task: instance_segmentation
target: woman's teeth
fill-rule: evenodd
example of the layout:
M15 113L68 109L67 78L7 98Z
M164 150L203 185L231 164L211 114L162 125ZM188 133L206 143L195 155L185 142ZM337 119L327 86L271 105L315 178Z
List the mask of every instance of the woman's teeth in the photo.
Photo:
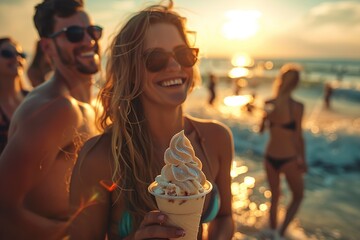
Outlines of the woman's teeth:
M174 79L163 81L159 84L162 86L167 87L176 85L180 85L183 84L183 80L179 78L178 79Z

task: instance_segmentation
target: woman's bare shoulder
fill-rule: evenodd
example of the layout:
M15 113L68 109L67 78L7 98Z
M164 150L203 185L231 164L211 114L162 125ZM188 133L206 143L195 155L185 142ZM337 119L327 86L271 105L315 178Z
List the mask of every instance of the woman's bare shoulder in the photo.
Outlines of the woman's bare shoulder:
M304 104L302 102L296 101L296 103L300 108L304 108Z
M302 102L295 100L293 100L293 102L295 105L295 107L301 111L303 111L304 107L304 104Z
M217 120L211 119L206 119L196 118L191 116L187 116L188 119L193 123L195 127L199 130L202 137L211 138L216 137L216 139L223 138L227 138L231 135L231 131L229 127L223 123Z
M86 175L96 175L100 176L105 177L109 175L112 164L111 145L111 136L108 132L91 138L87 141L85 143L81 149L79 155L74 171L82 172Z
M111 134L107 132L106 132L99 135L97 135L93 137L86 141L81 150L81 152L85 151L87 152L91 150L92 154L94 154L102 152L102 151L106 149L103 148L109 148L111 145Z

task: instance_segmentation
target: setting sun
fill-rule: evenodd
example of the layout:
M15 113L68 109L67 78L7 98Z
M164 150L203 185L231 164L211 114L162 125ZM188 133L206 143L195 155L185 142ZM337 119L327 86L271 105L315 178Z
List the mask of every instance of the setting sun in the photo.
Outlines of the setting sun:
M225 13L228 20L223 26L222 29L225 38L232 39L240 39L240 40L249 38L253 36L258 32L259 28L259 23L258 21L261 16L261 12L254 10L232 10Z

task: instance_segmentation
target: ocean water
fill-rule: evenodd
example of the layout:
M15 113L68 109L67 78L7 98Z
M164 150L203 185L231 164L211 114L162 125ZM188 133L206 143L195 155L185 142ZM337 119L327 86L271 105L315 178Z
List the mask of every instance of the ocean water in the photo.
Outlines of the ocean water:
M287 239L342 239L347 240L360 238L360 104L360 88L356 88L360 83L360 61L345 61L303 60L294 61L302 64L304 68L301 84L294 93L294 97L305 104L305 114L303 124L306 153L309 169L305 177L305 197L301 207L295 219L290 226L287 233ZM232 67L228 60L211 59L199 66L203 77L203 84L194 90L185 105L186 112L194 116L205 118L214 118L228 125L233 132L236 156L234 160L232 173L233 181L232 189L234 197L233 205L237 231L233 239L262 239L257 237L259 232L267 227L268 212L270 196L263 166L263 153L269 136L267 132L262 135L258 134L258 124L261 119L263 100L271 96L271 81L275 77L280 66L289 60L273 60L273 69L264 70L245 78L248 85L244 85L240 91L240 97L255 93L254 109L250 113L240 105L228 105L224 103L224 99L234 94L234 79L229 79L225 75ZM219 79L216 89L217 95L214 106L210 107L207 103L208 93L206 88L207 80L207 75L210 71L218 75ZM340 79L342 85L334 91L330 109L325 108L323 100L325 83ZM281 185L285 196L281 199L280 218L283 217L285 207L291 197L285 182ZM254 72L258 70L256 66L249 69Z

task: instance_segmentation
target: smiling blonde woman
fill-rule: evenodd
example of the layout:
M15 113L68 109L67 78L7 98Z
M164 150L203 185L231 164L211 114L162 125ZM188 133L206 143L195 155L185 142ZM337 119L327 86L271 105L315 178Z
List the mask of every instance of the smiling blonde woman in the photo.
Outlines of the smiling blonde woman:
M190 46L186 34L185 19L172 10L171 1L169 6L157 5L149 7L139 12L127 21L115 37L110 48L106 82L100 94L104 109L100 122L104 133L87 142L81 152L71 180L70 197L74 210L79 214L70 227L70 236L74 239L103 239L107 235L109 239L140 239L179 238L187 234L183 229L168 225L166 215L158 211L154 198L146 191L149 185L160 172L164 162L163 155L173 135L183 130L193 146L196 154L203 163L203 171L214 187L213 191L206 196L202 220L209 223L207 235L212 239L231 239L234 231L231 206L230 169L233 156L233 140L230 130L221 123L211 120L198 119L184 115L182 105L198 79L195 71L199 50Z

